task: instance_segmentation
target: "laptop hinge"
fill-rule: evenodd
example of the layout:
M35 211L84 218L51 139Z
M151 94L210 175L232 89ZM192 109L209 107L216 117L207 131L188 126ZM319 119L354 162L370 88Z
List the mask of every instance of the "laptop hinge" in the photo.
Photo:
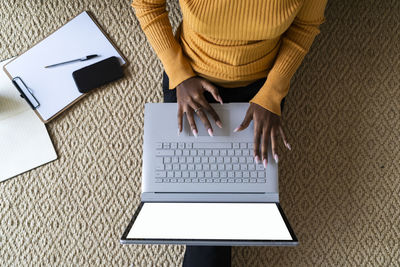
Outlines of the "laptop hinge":
M233 192L217 192L213 193L191 192L178 193L172 192L145 192L141 194L141 198L143 202L158 202L162 201L167 202L236 202L240 203L245 202L274 202L279 203L279 197L278 193L265 193Z

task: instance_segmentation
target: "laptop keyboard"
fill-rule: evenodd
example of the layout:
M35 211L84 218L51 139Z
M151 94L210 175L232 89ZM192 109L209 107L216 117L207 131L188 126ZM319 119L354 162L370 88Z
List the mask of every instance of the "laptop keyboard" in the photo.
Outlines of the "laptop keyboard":
M158 183L266 183L266 172L262 164L255 164L253 156L253 143L207 142L160 142L156 144L156 163L155 182Z

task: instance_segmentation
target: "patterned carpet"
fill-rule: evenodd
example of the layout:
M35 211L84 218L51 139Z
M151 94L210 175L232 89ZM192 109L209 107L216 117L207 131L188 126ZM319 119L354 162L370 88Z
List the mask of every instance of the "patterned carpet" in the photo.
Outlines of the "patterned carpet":
M294 77L283 116L293 151L287 154L281 147L280 181L281 203L300 241L300 246L293 248L241 247L233 249L233 266L400 266L400 260L400 111L400 27L400 2L396 0L379 1L367 0L347 1L341 0L328 3L325 23L308 56ZM180 266L183 257L184 246L123 246L119 244L119 238L139 203L140 195L143 111L144 102L161 102L161 81L162 67L147 42L130 7L130 0L74 1L66 0L0 1L0 61L21 53L83 10L91 11L130 62L124 80L95 92L85 98L47 126L59 157L57 161L36 169L0 184L0 265L99 266ZM168 2L170 17L175 29L180 19L179 4Z

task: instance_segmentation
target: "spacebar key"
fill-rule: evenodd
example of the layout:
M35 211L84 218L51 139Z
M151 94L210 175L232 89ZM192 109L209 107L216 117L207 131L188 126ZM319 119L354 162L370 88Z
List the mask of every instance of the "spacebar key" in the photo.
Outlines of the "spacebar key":
M193 148L198 149L228 149L232 148L232 144L230 143L223 143L201 142L200 142L193 143Z

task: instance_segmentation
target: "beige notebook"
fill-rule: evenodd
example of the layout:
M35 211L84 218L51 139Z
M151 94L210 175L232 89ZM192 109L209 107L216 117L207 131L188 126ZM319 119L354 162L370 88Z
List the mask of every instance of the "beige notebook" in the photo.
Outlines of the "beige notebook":
M54 160L58 158L45 126L24 99L22 99L9 78L3 71L0 71L0 182ZM0 69L10 61L10 60L0 62Z

